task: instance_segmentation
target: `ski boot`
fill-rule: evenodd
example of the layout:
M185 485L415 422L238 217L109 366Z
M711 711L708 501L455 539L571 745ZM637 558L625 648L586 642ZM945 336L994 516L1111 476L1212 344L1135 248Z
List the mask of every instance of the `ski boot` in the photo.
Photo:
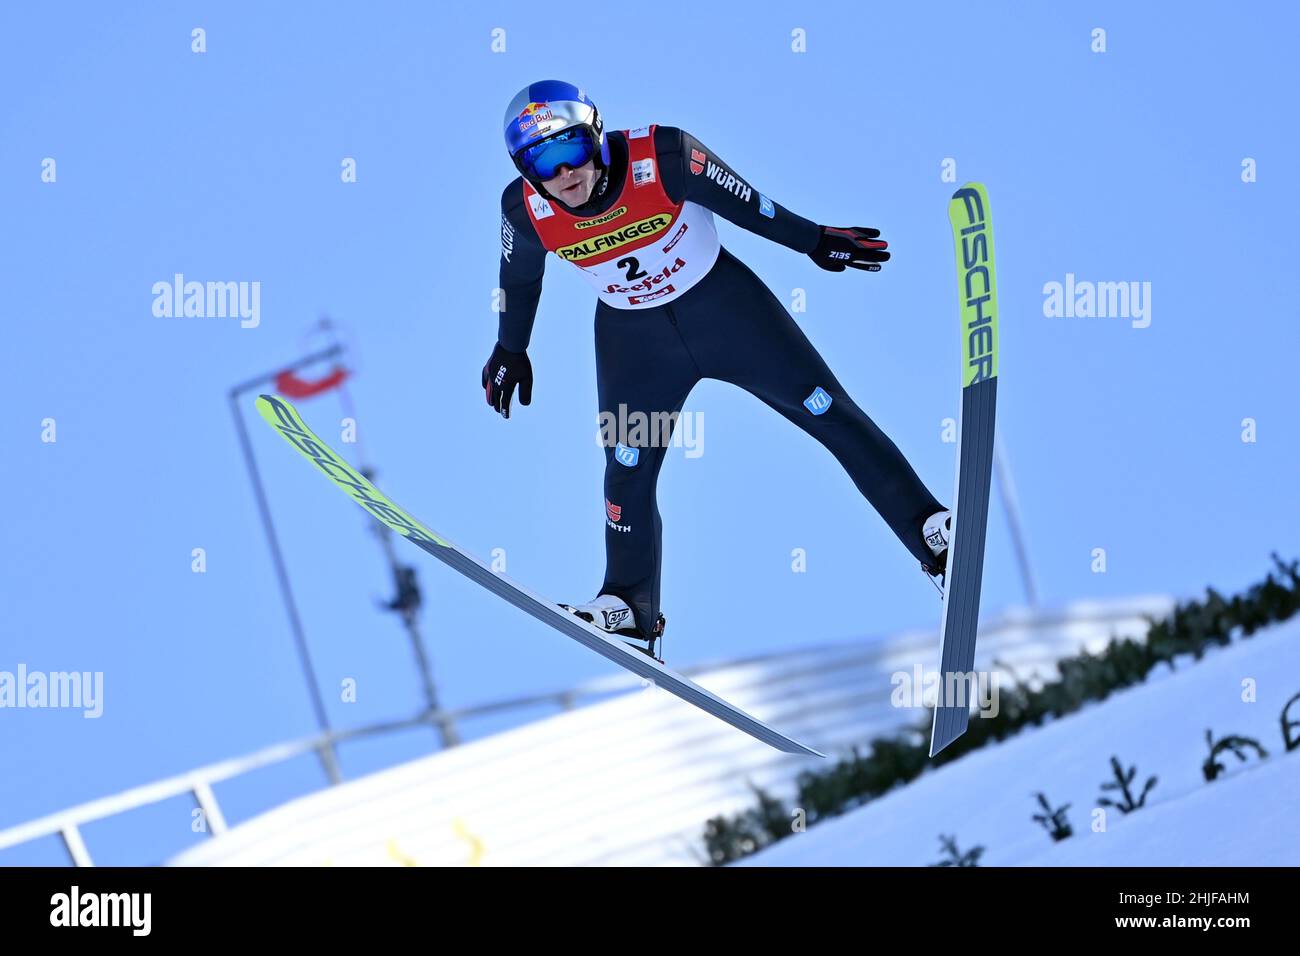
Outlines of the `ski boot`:
M588 603L574 606L564 604L558 605L601 630L624 639L625 644L663 664L663 659L659 656L662 636L667 625L663 613L658 614L655 627L649 637L642 634L636 626L633 611L622 599L608 594L601 594Z
M922 532L925 542L933 556L933 562L921 564L923 571L927 574L942 596L946 585L946 570L951 529L951 512L946 510L932 515L924 522Z

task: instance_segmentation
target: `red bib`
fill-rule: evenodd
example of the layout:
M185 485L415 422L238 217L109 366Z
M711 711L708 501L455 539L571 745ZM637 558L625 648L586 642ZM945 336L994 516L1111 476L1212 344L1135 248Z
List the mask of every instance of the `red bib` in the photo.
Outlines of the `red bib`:
M691 202L674 203L667 197L660 180L654 144L654 125L625 132L629 153L627 172L615 205L597 216L577 217L541 195L526 179L523 184L529 217L545 248L578 267L603 301L616 308L633 309L661 305L683 294L709 271L721 249L711 211Z

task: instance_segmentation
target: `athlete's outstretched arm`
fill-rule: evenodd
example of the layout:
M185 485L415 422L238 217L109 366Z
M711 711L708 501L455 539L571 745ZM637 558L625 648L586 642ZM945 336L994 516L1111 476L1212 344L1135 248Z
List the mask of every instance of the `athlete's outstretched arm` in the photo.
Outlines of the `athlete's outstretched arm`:
M888 261L887 243L878 239L880 231L866 227L825 227L799 216L762 194L692 135L676 127L658 126L655 144L666 193L675 201L687 200L705 207L743 228L809 256L820 266L831 271L842 271L847 267L878 272L881 263Z
M526 211L521 178L516 177L503 192L501 200L501 255L499 271L499 286L504 296L503 308L499 315L498 342L505 349L515 352L524 352L528 346L541 292L546 253Z
M504 417L509 419L514 392L518 386L521 405L530 405L533 383L533 374L527 351L541 290L546 252L523 206L522 179L516 178L503 192L501 204L501 254L499 281L502 296L497 341L479 377L486 403Z
M710 210L743 228L799 252L810 253L817 245L820 235L819 226L776 203L761 193L691 134L677 127L657 126L655 147L666 193L674 201L691 201Z

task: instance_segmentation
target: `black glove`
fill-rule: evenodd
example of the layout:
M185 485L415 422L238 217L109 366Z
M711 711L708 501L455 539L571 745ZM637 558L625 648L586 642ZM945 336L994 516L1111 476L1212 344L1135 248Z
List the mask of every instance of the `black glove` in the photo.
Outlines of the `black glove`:
M821 226L821 235L817 246L809 255L818 266L828 271L841 272L847 267L874 272L880 271L880 263L890 260L886 242L878 239L879 230L868 227L851 227L845 228Z
M485 389L486 403L505 417L510 418L510 406L517 384L519 388L519 397L521 404L526 406L531 404L533 377L531 364L526 352L510 352L498 342L482 372L481 385Z

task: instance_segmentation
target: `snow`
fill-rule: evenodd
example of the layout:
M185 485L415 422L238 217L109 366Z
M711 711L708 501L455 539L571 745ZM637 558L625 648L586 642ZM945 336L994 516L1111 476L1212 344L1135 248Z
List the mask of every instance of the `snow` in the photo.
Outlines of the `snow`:
M747 859L737 865L794 866L926 865L943 859L938 835L955 835L959 851L985 846L979 865L1099 866L1300 865L1300 815L1295 812L1300 778L1300 750L1285 753L1278 719L1284 703L1300 690L1300 618L1208 652L1199 663L1187 657L1152 674L1144 684L1121 691L1074 714L974 752L841 817L816 824ZM1115 754L1126 769L1136 764L1135 792L1151 774L1159 778L1144 807L1126 816L1113 807L1096 808L1101 782L1113 780L1110 755ZM1251 751L1245 764L1229 753L1219 758L1226 768L1216 781L1206 784L1200 767L1209 753L1204 734L1209 727L1217 739L1230 733L1256 738L1270 755L1261 762ZM1031 816L1041 810L1034 795L1042 790L1054 808L1068 802L1073 836L1056 844ZM1105 831L1093 832L1093 814L1104 808ZM1243 700L1252 681L1257 701ZM1289 718L1300 721L1299 704L1292 706Z

